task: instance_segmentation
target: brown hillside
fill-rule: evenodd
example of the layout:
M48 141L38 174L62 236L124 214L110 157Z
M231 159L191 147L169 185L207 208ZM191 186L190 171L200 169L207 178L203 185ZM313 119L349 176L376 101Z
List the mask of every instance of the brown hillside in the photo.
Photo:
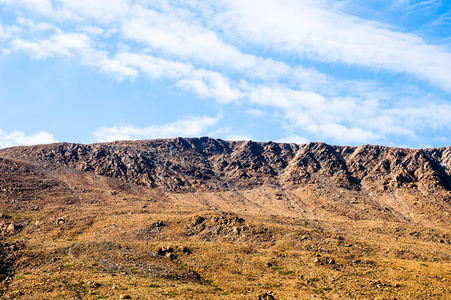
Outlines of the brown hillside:
M4 299L146 299L310 299L314 297L324 299L451 299L451 156L451 148L415 150L366 145L358 147L341 147L318 143L300 145L275 143L231 142L206 138L178 138L169 140L131 141L86 145L67 143L0 149L0 227L2 239L0 247L0 278Z

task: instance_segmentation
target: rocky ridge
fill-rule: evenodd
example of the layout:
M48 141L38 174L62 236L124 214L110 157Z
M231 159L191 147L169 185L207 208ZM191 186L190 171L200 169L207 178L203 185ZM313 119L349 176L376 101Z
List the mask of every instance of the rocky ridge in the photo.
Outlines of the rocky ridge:
M141 141L126 141L87 145L67 143L0 149L2 171L16 171L11 165L22 164L22 168L31 168L23 164L30 164L47 173L74 171L117 179L138 185L178 192L209 191L234 189L250 189L266 184L289 187L304 184L321 182L353 190L391 191L402 186L417 189L424 193L442 193L444 197L449 197L451 188L451 147L419 150L367 145L358 147L334 146L322 143L312 143L301 145L268 142L260 143L251 141L241 142L232 142L202 137L204 138L179 138L163 140ZM1 186L0 190L5 191L6 187Z

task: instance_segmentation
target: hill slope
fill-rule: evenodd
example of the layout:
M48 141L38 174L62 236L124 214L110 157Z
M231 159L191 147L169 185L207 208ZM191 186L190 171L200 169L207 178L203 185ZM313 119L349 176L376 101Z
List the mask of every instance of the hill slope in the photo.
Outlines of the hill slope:
M12 159L18 163L28 164L46 174L73 176L98 176L110 181L113 188L124 189L130 185L179 193L218 192L229 193L242 190L245 194L255 189L265 187L273 189L282 202L299 194L317 198L317 209L354 218L366 219L374 217L390 220L394 218L418 221L422 219L450 225L451 201L451 148L416 150L365 145L360 147L341 147L318 143L312 143L304 145L248 142L230 142L206 138L195 138L189 139L177 138L169 140L122 142L89 145L71 144L58 144L13 148L0 150L0 157ZM11 168L5 174L21 176L33 176ZM261 204L258 196L250 196L250 202ZM280 214L296 214L296 209L288 212L281 208ZM236 204L222 203L230 208ZM22 187L21 195L25 194L26 187ZM39 190L49 188L44 184ZM30 184L30 177L23 181ZM268 212L277 213L269 207ZM8 185L12 180L5 180Z
M444 299L450 294L451 266L451 148L413 150L378 146L342 147L316 143L301 145L276 143L232 142L207 138L177 138L168 140L130 141L86 145L65 143L0 149L0 224L1 244L0 287L5 298L35 299L40 298L91 299L129 297L143 299L172 298L189 299L271 299L270 292L280 299L308 299L315 297L327 299L430 298Z

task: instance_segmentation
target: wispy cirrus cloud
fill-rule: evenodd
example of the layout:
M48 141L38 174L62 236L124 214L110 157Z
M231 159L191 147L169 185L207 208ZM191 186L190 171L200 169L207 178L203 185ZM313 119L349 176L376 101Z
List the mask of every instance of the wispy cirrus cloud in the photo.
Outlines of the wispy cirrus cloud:
M0 37L3 41L4 53L25 53L34 59L69 58L121 80L141 78L152 81L159 80L170 89L174 89L199 99L213 99L219 107L232 105L263 122L270 116L274 116L280 126L280 136L298 141L321 140L337 143L366 143L384 142L399 136L415 139L423 127L431 130L451 128L449 97L451 90L451 49L425 41L422 37L388 24L364 19L340 10L342 2L327 0L318 1L272 0L182 1L100 0L0 0L5 11L19 16L14 20L0 26ZM159 132L164 136L172 134L197 134L203 130L178 130L176 124L138 128L134 126L101 128L96 131L97 139L152 138ZM420 7L435 5L437 1L395 1L393 6ZM200 119L188 119L194 124L203 124ZM240 137L252 136L240 129ZM432 85L441 93L428 91ZM219 127L209 132L222 132Z
M430 8L436 6L440 4L441 0L428 0L424 1L414 0L394 0L392 6L409 10L420 9L425 9Z
M449 49L436 45L430 45L418 36L394 30L385 24L366 20L340 12L331 5L332 1L324 1L262 0L257 3L253 1L219 1L202 5L197 1L192 1L181 7L177 1L157 2L150 5L137 1L116 0L107 2L95 0L70 1L30 0L14 1L2 0L0 3L16 8L23 7L54 19L63 18L81 22L90 22L101 26L114 25L124 39L141 44L155 51L160 51L159 55L176 57L183 61L189 60L204 66L212 66L231 69L236 72L244 72L247 77L274 78L292 75L296 69L284 62L244 52L230 42L238 41L271 49L280 53L286 52L302 57L328 62L341 62L352 65L356 64L377 70L387 70L391 72L406 73L428 81L448 91L451 91L451 81L446 70L450 69L451 55ZM432 1L423 1L412 5L428 4ZM204 11L196 11L200 6L207 7ZM219 14L210 13L219 10Z
M279 52L288 52L301 57L306 57L325 62L340 62L352 65L356 64L376 70L386 70L391 72L404 73L420 78L451 92L451 77L448 72L451 68L451 55L450 50L442 46L430 45L421 38L413 34L397 31L384 24L366 20L339 12L328 8L328 3L333 1L287 1L263 0L258 2L233 0L225 2L226 9L218 18L217 23L221 24L225 33L232 37L237 37L264 47L269 47Z
M27 40L19 38L10 42L11 50L17 52L22 51L28 54L33 58L38 59L42 59L50 57L79 57L84 64L98 67L100 70L109 74L114 74L120 80L127 78L133 79L139 73L134 69L123 65L120 61L113 58L109 58L108 52L96 49L90 37L82 33L67 33L56 27L56 33L45 39L35 40Z
M267 79L280 77L294 72L289 65L282 62L275 61L270 58L264 58L250 54L245 54L236 47L225 42L218 36L216 32L206 27L195 18L188 19L176 11L170 10L167 14L150 10L143 10L137 17L124 22L121 30L125 38L139 42L156 51L160 51L163 55L175 56L184 61L188 60L203 66L211 66L228 69L237 72L244 72L246 76Z
M190 91L203 98L211 98L215 99L219 102L224 103L239 100L244 96L238 85L232 80L218 72L213 71L200 68L196 68L190 63L179 62L144 54L120 53L116 57L123 65L134 68L139 70L151 78L167 78L173 80L175 86Z

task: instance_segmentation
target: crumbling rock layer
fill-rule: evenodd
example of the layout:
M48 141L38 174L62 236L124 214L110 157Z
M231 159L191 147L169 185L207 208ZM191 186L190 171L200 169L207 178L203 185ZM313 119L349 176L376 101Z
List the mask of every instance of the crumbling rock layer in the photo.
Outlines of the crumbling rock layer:
M0 149L1 165L13 163L7 159L19 160L38 167L45 172L54 172L72 170L121 180L138 185L178 192L209 191L216 191L232 189L250 189L266 184L288 187L319 182L353 190L365 190L378 192L391 191L402 186L417 189L423 193L441 193L447 198L451 189L451 147L419 150L367 145L356 147L342 147L319 143L312 143L301 145L268 142L260 143L249 141L226 141L204 137L202 138L179 138L163 140L139 141L127 141L86 145L65 143L4 149Z

